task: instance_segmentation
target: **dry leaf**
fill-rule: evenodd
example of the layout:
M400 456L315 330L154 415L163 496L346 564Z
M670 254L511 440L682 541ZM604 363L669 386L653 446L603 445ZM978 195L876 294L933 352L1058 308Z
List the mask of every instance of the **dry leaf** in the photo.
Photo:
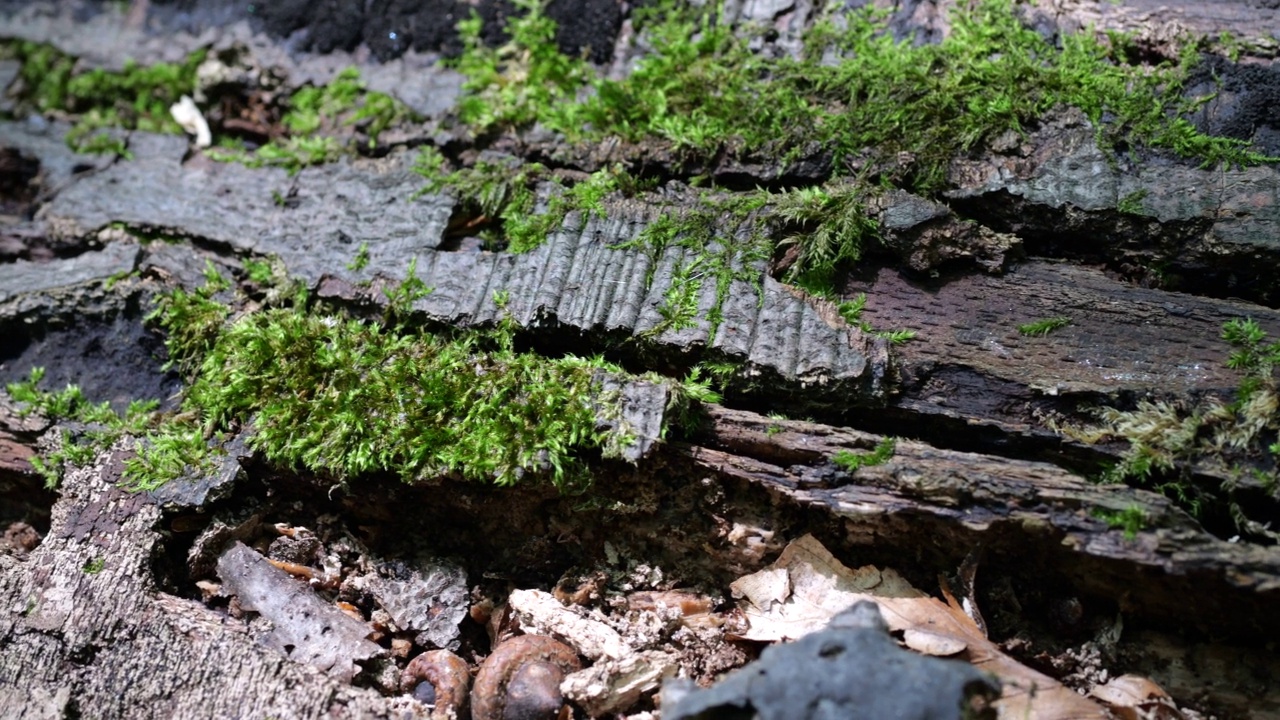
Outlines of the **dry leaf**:
M944 635L925 630L911 628L904 631L903 642L909 648L926 655L944 657L958 654L967 648L967 643L960 639L953 636Z
M962 609L919 592L892 570L866 566L852 570L838 561L810 534L791 542L771 568L738 579L730 586L749 625L742 638L771 642L794 639L825 627L831 617L862 599L877 603L891 631L913 631L913 638L927 635L933 647L963 646L958 655L978 668L997 676L1003 684L1002 698L995 704L1001 718L1036 718L1040 720L1103 720L1109 716L1100 705L1075 693L1053 679L1023 665L1001 652Z
M1122 675L1091 689L1089 695L1108 705L1121 720L1184 720L1185 716L1178 710L1175 703L1159 685L1147 678L1135 675Z

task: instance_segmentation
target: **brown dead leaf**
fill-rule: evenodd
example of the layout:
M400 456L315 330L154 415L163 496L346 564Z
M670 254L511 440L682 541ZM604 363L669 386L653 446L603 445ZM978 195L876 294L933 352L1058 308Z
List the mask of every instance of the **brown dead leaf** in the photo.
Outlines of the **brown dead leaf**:
M1089 695L1105 703L1122 720L1185 720L1185 715L1178 710L1175 703L1159 685L1147 678L1135 675L1123 675L1090 689Z
M791 640L822 628L834 615L861 600L875 601L891 631L912 631L912 637L927 638L927 644L936 648L960 647L957 656L998 677L1003 685L1002 698L995 704L1000 718L1036 718L1040 720L1104 720L1109 714L1098 704L1081 696L1051 678L1022 665L999 650L963 610L920 592L894 571L867 566L851 569L843 565L809 534L790 543L775 563L765 570L738 579L730 586L749 625L742 638L768 642Z
M958 638L929 631L910 628L904 631L903 643L909 648L925 655L943 657L955 655L967 649L967 643Z

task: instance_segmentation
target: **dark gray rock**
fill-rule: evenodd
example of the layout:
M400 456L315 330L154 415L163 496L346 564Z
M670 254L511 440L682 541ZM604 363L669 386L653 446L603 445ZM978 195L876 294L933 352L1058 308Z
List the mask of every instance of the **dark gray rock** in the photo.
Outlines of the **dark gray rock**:
M669 720L838 720L927 720L974 718L971 699L979 696L991 700L999 696L999 683L963 661L931 658L900 648L889 636L877 605L865 600L833 618L828 628L790 643L767 647L758 659L704 691L670 683L664 688L663 716Z

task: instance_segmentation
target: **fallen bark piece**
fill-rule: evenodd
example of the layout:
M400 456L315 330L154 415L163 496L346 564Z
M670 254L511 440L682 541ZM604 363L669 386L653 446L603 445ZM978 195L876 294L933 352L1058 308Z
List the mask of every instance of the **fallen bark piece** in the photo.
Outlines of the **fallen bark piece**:
M593 717L614 713L624 712L636 704L642 696L656 691L664 680L674 676L678 667L677 659L669 653L658 651L647 651L619 659L604 659L589 668L568 675L561 684L561 691L566 699L576 704Z
M1107 714L1100 706L1082 697L1051 678L1026 667L1001 652L961 609L919 592L891 570L882 570L869 566L851 570L829 553L812 535L806 535L788 545L771 568L739 579L730 587L742 600L739 605L750 626L741 636L755 641L779 641L802 636L804 641L824 631L815 629L826 625L844 609L866 600L878 605L890 631L920 631L928 636L928 647L943 647L982 670L998 676L1003 686L1002 696L994 705L1001 718L1033 717L1047 720L1062 719L1107 718ZM866 717L909 716L895 714L877 714ZM786 573L786 583L780 581L779 572Z
M24 562L0 553L0 594L6 609L0 618L0 718L64 717L75 714L99 718L318 718L322 717L401 718L422 717L422 706L404 695L390 698L297 663L247 636L244 625L198 602L157 591L156 562L165 556L161 508L146 495L124 492L118 485L127 449L121 444L89 465L68 472L60 488L47 534Z
M370 628L323 601L306 586L270 564L268 560L244 544L237 542L220 557L217 570L225 591L238 597L242 609L257 612L272 623L273 628L257 639L264 645L280 651L295 661L313 666L336 678L349 682L359 670L355 663L381 654L383 649L366 639Z
M884 619L875 604L864 600L832 618L831 626L791 643L766 648L759 659L709 689L689 691L681 696L681 685L669 684L664 691L664 719L674 720L742 717L744 711L761 720L811 718L878 719L882 718L931 719L971 717L975 707L999 696L999 686L989 676L962 662L920 656L899 648L888 634Z
M400 629L416 632L415 640L421 647L457 649L460 635L459 625L467 615L470 606L465 569L434 559L421 559L416 562L386 561L376 564L375 572L349 581L350 588L361 590L367 590L390 615Z
M139 253L139 246L132 244L113 244L101 250L86 252L76 257L55 263L38 263L22 260L0 266L0 302L9 304L26 294L44 292L92 281L105 281L111 277L129 273L134 269Z
M594 660L603 658L619 659L632 655L633 651L616 631L603 622L582 616L560 604L550 593L536 590L516 590L511 593L508 602L526 632L548 635L561 639L573 647L579 654Z

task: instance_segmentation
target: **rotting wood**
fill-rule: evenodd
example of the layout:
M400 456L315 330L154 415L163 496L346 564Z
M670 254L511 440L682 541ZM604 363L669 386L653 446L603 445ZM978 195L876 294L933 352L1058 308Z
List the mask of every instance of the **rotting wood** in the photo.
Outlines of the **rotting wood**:
M897 441L895 455L883 464L864 467L849 475L829 460L838 450L870 450L881 438L866 433L805 422L779 420L744 411L710 407L706 446L688 445L683 449L700 467L717 474L749 481L793 502L842 518L852 544L871 543L907 549L919 545L922 534L958 567L965 553L981 545L990 556L1036 557L1067 574L1084 591L1108 596L1123 586L1125 612L1173 625L1231 634L1239 638L1280 633L1280 619L1266 610L1280 595L1280 554L1268 547L1223 541L1209 534L1164 495L1117 485L1097 485L1050 464L938 449L909 439ZM1138 507L1147 517L1146 527L1128 535L1092 513Z
M164 539L157 525L161 507L117 487L123 456L117 451L67 477L54 510L52 526L40 546L23 561L0 555L0 595L7 600L0 622L0 705L7 717L62 717L73 714L98 717L221 717L242 716L318 718L343 713L361 717L401 717L413 707L403 698L387 698L372 690L350 687L253 641L242 622L229 619L198 602L157 591L151 555Z
M1156 391L1186 397L1230 391L1236 380L1221 367L1220 321L1246 312L1276 330L1276 312L1255 305L1134 289L1090 269L1035 261L1015 267L1006 279L965 276L919 287L886 270L865 286L871 297L866 316L876 326L921 329L921 339L900 349L900 378L891 377L885 346L831 330L831 317L769 287L782 311L751 317L750 301L735 287L749 336L782 317L777 337L755 346L707 338L705 325L665 339L672 352L704 344L746 354L780 380L757 403L848 400L847 389L882 391L901 378L901 393L885 407L848 415L867 428L910 428L933 443L900 441L894 460L845 478L826 459L838 449L870 449L876 435L714 408L703 446L676 446L675 458L692 458L696 470L768 489L782 501L839 520L851 547L876 545L956 561L970 546L985 545L997 563L1039 565L1030 574L1061 576L1083 591L1114 598L1117 588L1138 588L1123 601L1127 617L1235 634L1274 636L1275 549L1226 543L1212 538L1158 495L1117 488L1099 488L1060 468L997 455L1031 455L1058 444L1043 421L1097 399ZM138 167L93 160L95 173L75 178L56 133L15 141L21 130L5 123L0 135L30 154L46 153L50 194L65 191L20 231L70 253L105 243L68 264L12 266L0 291L30 290L4 297L1 323L10 330L59 312L119 311L126 304L100 282L127 269L196 284L203 261L233 253L276 253L331 300L366 299L358 283L373 278L395 283L415 253L439 292L418 307L430 319L460 325L491 322L498 315L491 291L507 288L530 328L549 317L589 341L653 328L643 322L617 323L617 315L654 301L634 289L629 300L606 283L635 276L640 261L612 262L587 235L643 221L644 210L616 209L609 219L559 232L545 254L573 258L569 277L540 285L539 262L438 252L439 229L450 213L445 197L391 209L379 200L404 197L417 189L403 156L315 169L290 180L282 173L181 161L186 142L135 134ZM1125 266L1185 255L1184 269L1222 268L1265 280L1277 254L1262 238L1275 212L1275 173L1269 169L1226 174L1158 167L1128 175L1084 161L1099 158L1090 129L1065 122L1068 131L1026 151L1012 146L963 169L971 182L952 204L989 225L966 224L981 239L999 238L1001 230L1025 234L1032 254L1100 261L1133 277ZM303 716L322 712L330 695L349 712L387 713L376 698L334 687L226 635L229 624L198 604L162 594L147 597L126 583L118 599L57 629L37 628L14 615L0 621L0 636L17 639L0 667L19 674L32 697L0 697L4 707L74 709L120 688L111 663L150 679L120 702L167 712L232 712L227 697L282 698L262 711ZM1170 17L1212 32L1227 28L1267 42L1271 19L1242 1L1207 12L1183 2L1159 7L1135 0L1120 8L1094 3L1055 3L1050 10L1065 25L1094 17L1144 32L1145 48L1172 44ZM90 600L107 597L96 575L72 573L94 559L82 544L108 541L136 529L120 518L120 527L71 547L54 533L38 566L0 557L0 589L70 576L85 584ZM97 32L61 34L62 43L92 47L110 63L124 46L150 56L183 52L183 40ZM771 163L727 158L708 173L728 185L822 179L821 162L783 173ZM1153 190L1160 201L1182 202L1176 187L1193 189L1193 202L1140 217L1116 218L1114 205L1132 191ZM253 51L288 68L291 83L325 78L337 61L298 63L259 37ZM1152 527L1131 540L1088 512L1135 506L1150 514ZM140 246L107 227L116 222L187 237L197 247ZM936 35L939 3L899 3L895 23ZM1068 313L1073 325L1045 338L1025 339L1015 333L1018 322ZM806 390L806 360L815 355L849 385ZM57 507L96 528L101 502L86 511L74 481ZM1091 186L1096 196L1046 197L1038 186L1053 178ZM399 61L371 72L371 87L395 86L410 64ZM377 253L364 276L341 269L366 239ZM191 658L166 644L191 640L212 666L186 678ZM10 30L37 35L55 24L30 11ZM146 517L152 511L104 484L93 491ZM1257 207L1226 203L1215 189L1228 180ZM157 186L182 194L183 203L151 208ZM1141 245L1162 232L1178 241L1154 254ZM1247 714L1249 692L1233 686L1232 710ZM450 78L431 73L410 92L449 84ZM1158 350L1171 336L1183 342L1179 357ZM242 28L213 34L221 44L246 36ZM11 447L19 470L26 436L17 434ZM161 628L145 638L132 612ZM678 161L668 151L651 162L669 171ZM277 208L271 190L288 193L294 207ZM469 287L452 284L468 272L486 278ZM175 698L166 705L152 688L167 683ZM138 563L132 581L146 587L149 571ZM1266 287L1245 287L1250 298L1273 298ZM992 455L955 452L972 441ZM839 374L865 361L872 372ZM914 264L917 270L936 269L937 258ZM73 277L88 284L51 290ZM1065 246L1082 237L1091 241L1078 251ZM1197 693L1196 682L1183 679L1182 692Z

